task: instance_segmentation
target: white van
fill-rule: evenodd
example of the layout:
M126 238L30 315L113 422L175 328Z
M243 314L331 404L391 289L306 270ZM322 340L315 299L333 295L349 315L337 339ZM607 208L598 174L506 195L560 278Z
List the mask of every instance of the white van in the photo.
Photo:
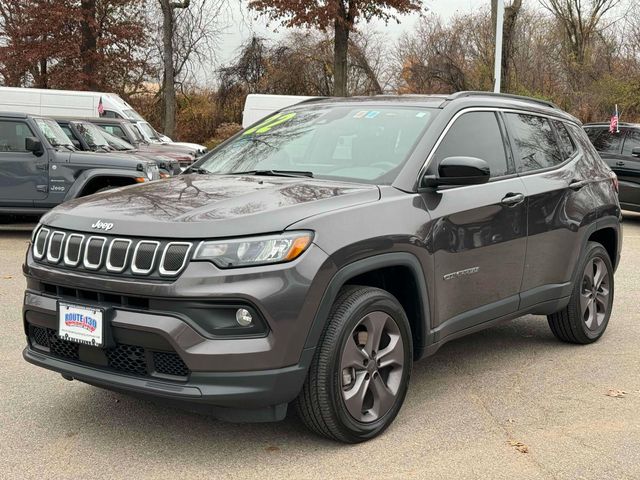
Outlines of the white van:
M243 118L242 127L246 128L258 121L281 109L301 102L320 97L303 96L281 95L251 94L247 96L243 112Z
M98 108L101 99L104 111L103 116L111 118L124 118L136 121L145 121L129 104L116 94L96 92L58 90L8 87L0 87L0 110L5 111L26 113L47 116L76 116L80 118L94 118L99 117Z
M100 117L128 119L137 124L142 135L148 142L157 143L177 143L181 146L193 149L194 155L198 156L206 151L205 147L197 144L174 142L169 138L159 133L137 112L124 100L116 94L112 93L62 90L9 87L0 87L0 111L24 113L54 117L61 116L84 118L96 118ZM99 114L99 103L102 102L103 114Z

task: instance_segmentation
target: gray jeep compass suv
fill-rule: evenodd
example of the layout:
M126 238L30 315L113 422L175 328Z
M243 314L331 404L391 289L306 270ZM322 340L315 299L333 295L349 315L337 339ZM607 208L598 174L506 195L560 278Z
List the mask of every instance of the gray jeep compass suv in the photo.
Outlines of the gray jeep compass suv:
M62 374L65 379L204 409L221 418L240 421L282 420L291 403L307 426L322 435L345 442L360 442L374 437L390 425L403 403L414 361L435 353L445 342L526 314L546 315L553 334L562 341L586 345L602 337L612 312L615 272L621 247L620 214L614 174L600 159L577 120L548 103L518 97L468 92L447 96L384 97L316 100L290 107L245 130L202 158L185 175L67 202L44 216L34 234L24 267L27 283L23 314L27 361Z

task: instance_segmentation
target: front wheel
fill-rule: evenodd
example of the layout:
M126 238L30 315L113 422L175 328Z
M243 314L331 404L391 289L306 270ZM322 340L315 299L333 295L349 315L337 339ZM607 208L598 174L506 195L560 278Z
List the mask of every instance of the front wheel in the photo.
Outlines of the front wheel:
M349 286L343 289L334 305L302 391L296 402L298 414L307 426L316 433L345 443L356 443L368 440L380 434L393 422L405 398L412 366L412 340L410 326L403 308L393 296L384 290L368 287Z
M588 242L568 306L561 311L548 316L548 322L553 333L557 338L568 343L587 344L595 342L605 333L611 313L614 295L614 274L612 264L607 252L600 243Z

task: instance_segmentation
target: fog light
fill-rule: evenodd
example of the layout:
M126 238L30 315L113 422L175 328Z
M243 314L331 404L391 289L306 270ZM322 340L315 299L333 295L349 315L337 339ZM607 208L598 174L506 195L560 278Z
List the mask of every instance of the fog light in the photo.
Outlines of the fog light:
M237 310L236 315L236 320L239 325L243 327L251 326L253 322L253 318L251 314L247 309L242 308Z

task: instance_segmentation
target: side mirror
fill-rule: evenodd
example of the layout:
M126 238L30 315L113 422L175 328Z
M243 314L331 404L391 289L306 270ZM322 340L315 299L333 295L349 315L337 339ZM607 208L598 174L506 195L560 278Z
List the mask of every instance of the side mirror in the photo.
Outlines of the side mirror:
M430 175L425 175L422 180L422 186L426 188L447 185L451 186L474 185L483 184L488 182L490 178L490 167L484 160L473 157L448 157L441 161L438 167L438 176Z
M640 148L633 148L631 154L635 157L640 157Z
M43 146L41 141L36 137L25 137L25 150L33 153L37 155L43 153Z

